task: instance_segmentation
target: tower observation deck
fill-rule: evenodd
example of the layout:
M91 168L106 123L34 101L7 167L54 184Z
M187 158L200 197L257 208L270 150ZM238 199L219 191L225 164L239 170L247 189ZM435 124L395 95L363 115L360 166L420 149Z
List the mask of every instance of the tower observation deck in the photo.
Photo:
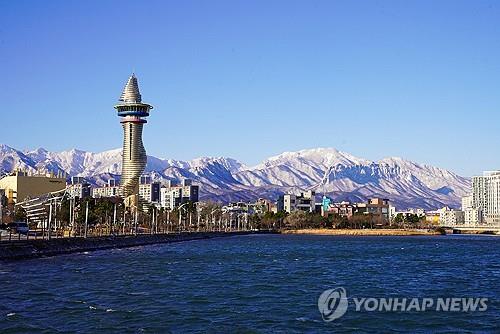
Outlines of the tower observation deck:
M147 160L146 152L142 140L142 136L143 124L148 123L143 117L148 117L150 111L153 107L149 104L143 103L136 76L133 73L129 78L121 95L118 102L114 107L121 118L121 123L124 131L123 144L122 172L121 181L122 194L125 199L125 205L128 207L138 205L138 197L139 179L146 166Z

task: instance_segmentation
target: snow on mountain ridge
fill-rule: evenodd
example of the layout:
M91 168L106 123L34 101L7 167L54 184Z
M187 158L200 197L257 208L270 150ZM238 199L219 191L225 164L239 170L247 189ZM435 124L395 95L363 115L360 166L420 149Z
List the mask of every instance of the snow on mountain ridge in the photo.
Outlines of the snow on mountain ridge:
M418 205L426 205L433 207L444 205L458 206L461 197L470 191L470 180L447 170L421 164L400 158L385 158L376 162L356 157L348 153L339 151L333 148L318 148L284 153L265 160L257 166L249 167L234 159L221 157L202 157L187 161L164 159L149 156L145 172L153 174L156 179L171 179L190 178L202 185L201 192L203 198L211 198L217 200L248 200L262 197L275 198L279 193L309 189L319 192L325 191L335 199L342 198L358 199L373 196L387 197L399 205L405 206ZM83 176L100 183L121 172L122 153L120 148L97 153L87 152L75 149L59 152L50 152L42 148L24 153L4 145L0 144L0 171L7 172L19 167L23 169L43 169L66 172L76 176Z
M254 167L249 169L253 170L266 168L286 163L295 160L297 160L313 162L324 167L330 166L334 164L365 164L371 162L368 160L358 158L348 153L340 151L334 148L316 148L314 149L308 149L292 152L287 152L271 157Z

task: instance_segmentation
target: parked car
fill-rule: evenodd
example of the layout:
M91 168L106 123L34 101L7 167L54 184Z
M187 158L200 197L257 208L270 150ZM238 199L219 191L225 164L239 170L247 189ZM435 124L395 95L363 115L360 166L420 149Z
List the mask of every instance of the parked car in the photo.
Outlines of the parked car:
M8 235L7 226L8 228L7 224L0 224L0 237L3 237Z
M9 232L23 234L23 235L27 235L29 231L29 227L27 223L25 222L16 222L8 224L7 230L9 230Z

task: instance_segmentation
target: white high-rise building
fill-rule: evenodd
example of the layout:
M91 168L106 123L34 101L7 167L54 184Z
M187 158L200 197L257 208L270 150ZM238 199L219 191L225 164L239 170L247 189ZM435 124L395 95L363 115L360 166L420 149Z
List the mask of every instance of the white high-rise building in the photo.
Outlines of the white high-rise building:
M315 206L315 192L310 190L299 195L291 194L285 194L281 196L278 201L278 211L284 211L290 213L295 211L300 210L308 212L314 212Z
M462 210L464 213L464 221L465 225L471 226L475 226L476 225L481 224L482 218L482 212L479 208L474 208L473 195L471 194L462 198Z
M468 209L471 215L471 222L476 219L481 224L500 226L500 171L493 171L491 172L484 172L482 176L475 176L472 180L473 185L472 204L470 199L471 198L464 198L462 205L471 205Z

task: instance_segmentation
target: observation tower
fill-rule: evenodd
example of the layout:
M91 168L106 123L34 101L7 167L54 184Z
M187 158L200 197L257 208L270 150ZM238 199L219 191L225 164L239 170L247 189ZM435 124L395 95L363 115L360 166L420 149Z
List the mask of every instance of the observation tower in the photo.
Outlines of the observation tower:
M147 155L142 140L143 125L148 122L144 118L149 116L149 112L154 107L149 104L143 103L139 89L138 82L134 73L129 78L121 95L118 102L114 107L121 118L121 123L124 131L123 144L123 153L121 182L121 189L124 199L126 207L138 207L139 179L146 166L147 160Z

